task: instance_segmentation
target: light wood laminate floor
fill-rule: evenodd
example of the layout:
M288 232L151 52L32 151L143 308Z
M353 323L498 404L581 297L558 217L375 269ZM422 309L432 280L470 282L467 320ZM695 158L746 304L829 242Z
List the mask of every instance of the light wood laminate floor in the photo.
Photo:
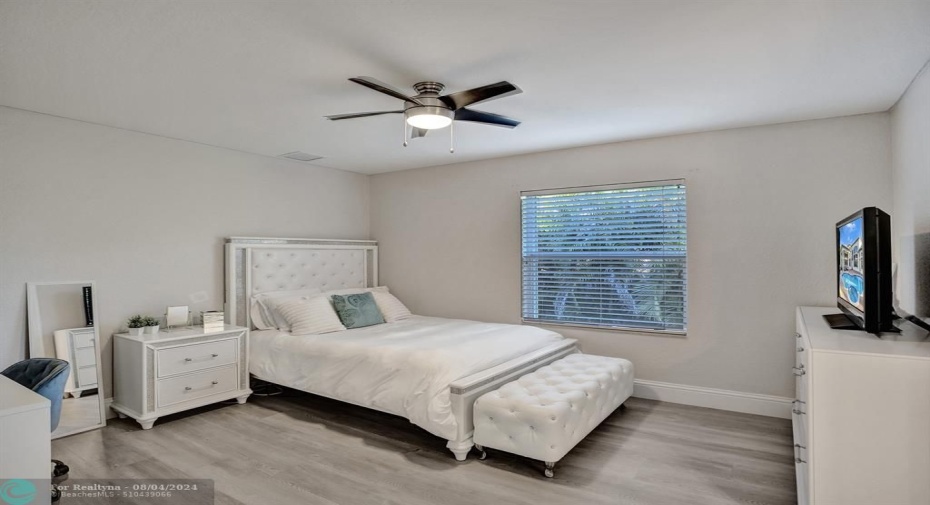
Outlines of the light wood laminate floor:
M473 453L466 462L456 462L442 440L397 417L302 393L288 391L277 397L251 397L248 404L212 406L158 420L153 430L142 431L134 421L112 419L106 428L53 441L53 456L71 465L71 478L214 478L217 504L336 504L345 505L390 504L492 505L505 504L648 504L653 505L796 504L790 421L638 399L628 399L627 407L616 411L557 465L555 480L542 477L542 463L491 450L488 459L480 462Z
M103 398L94 393L92 394L86 394L80 397L72 397L63 399L61 409L59 427L51 434L55 436L87 428L87 427L100 424L100 402Z

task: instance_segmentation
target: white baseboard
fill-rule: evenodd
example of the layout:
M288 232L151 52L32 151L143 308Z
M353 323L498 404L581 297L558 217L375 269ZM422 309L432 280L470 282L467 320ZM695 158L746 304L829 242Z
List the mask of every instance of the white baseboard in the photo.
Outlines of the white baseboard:
M669 383L637 379L634 382L634 397L730 411L790 419L793 399L782 397Z
M110 407L113 402L113 397L108 397L110 398L105 398L105 407L106 419L112 419L117 417L117 413L110 408Z

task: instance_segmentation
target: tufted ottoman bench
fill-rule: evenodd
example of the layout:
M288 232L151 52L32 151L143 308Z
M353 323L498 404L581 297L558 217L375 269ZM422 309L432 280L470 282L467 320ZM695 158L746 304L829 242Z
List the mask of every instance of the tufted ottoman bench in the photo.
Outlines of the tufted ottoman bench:
M497 449L546 462L545 476L552 478L554 465L633 393L633 364L629 361L617 358L580 354L572 354L522 377L478 398L474 405L474 442L484 460L486 447Z

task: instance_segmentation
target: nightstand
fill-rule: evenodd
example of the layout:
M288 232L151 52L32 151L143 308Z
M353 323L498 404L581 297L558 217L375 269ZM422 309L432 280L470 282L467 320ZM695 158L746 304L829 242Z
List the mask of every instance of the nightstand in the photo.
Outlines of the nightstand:
M65 388L65 392L76 398L80 397L83 391L98 388L97 357L95 331L93 327L57 330L53 334L56 353L56 357L69 362L71 366Z
M181 329L137 336L122 333L114 335L114 400L111 407L122 418L127 416L136 420L144 430L150 429L159 417L234 398L242 405L252 392L249 388L248 353L248 330L242 327L226 325L222 331L204 332L202 327Z

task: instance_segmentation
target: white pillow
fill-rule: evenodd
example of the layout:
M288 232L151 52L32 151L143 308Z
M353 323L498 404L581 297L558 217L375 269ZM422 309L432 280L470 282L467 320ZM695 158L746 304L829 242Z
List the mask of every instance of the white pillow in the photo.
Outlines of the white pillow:
M283 302L297 300L321 294L320 289L314 288L306 288L308 289L282 291L262 293L253 297L260 307L263 325L267 327L258 329L271 329L276 328L287 331L290 328L286 320L277 310L278 305Z
M266 314L258 300L253 297L251 301L250 316L253 328L261 330L275 329L274 320L270 316Z
M393 322L405 319L412 315L410 311L398 298L386 291L374 291L372 293L376 303L384 318L385 322Z
M292 335L306 335L327 333L346 330L345 326L341 322L326 295L304 297L299 299L283 301L277 305L277 310L286 320Z

